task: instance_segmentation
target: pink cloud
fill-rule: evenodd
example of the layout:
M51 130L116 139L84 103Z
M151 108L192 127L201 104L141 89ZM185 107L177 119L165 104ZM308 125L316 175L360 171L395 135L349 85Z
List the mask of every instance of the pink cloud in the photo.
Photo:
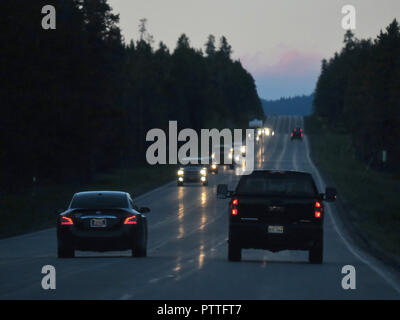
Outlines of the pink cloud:
M275 76L292 77L301 77L306 75L319 73L322 57L319 53L301 51L283 46L280 46L268 53L260 52L253 54L248 54L241 57L240 59L244 67L250 71L255 77Z

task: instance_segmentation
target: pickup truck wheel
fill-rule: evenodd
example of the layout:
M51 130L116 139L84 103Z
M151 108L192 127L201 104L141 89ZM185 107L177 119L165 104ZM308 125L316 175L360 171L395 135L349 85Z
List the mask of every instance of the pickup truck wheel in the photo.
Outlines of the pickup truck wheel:
M75 250L72 248L67 247L62 245L58 245L57 252L58 258L73 258L75 255Z
M228 260L231 261L237 261L235 262L241 261L241 248L237 245L229 243L228 244Z
M309 262L313 264L322 264L323 262L323 245L322 241L320 241L312 247L309 251Z

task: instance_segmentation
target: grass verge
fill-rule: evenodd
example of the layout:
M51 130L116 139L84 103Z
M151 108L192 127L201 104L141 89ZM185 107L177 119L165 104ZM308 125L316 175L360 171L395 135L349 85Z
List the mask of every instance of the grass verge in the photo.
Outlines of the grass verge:
M81 191L94 190L107 190L128 191L134 198L146 192L170 181L174 179L176 175L176 166L170 165L163 165L161 166L143 166L132 169L116 170L110 173L97 175L90 184L77 186L67 185L52 185L40 186L39 182L35 192L30 191L26 193L20 194L3 195L0 200L0 238L4 238L55 226L55 221L56 217L55 210L67 207L74 193Z
M324 175L335 184L338 190L338 196L342 199L346 209L344 215L356 228L364 239L398 259L400 255L400 214L399 177L383 172L378 172L371 169L357 159L351 144L350 136L342 131L336 132L328 129L324 122L313 116L305 118L305 127L311 146L312 158Z

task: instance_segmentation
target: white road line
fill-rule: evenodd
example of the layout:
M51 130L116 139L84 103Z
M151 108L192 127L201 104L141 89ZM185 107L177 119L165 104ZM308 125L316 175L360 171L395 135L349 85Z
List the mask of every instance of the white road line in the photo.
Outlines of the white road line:
M370 267L374 271L378 274L392 287L400 294L400 286L393 277L383 270L373 261L368 257L363 257L358 249L354 248L347 240L338 226L336 220L335 216L332 212L330 206L327 206L327 211L333 223L335 230L349 251L357 258L362 262ZM319 184L320 190L325 190L325 184L322 178L318 169L314 164L310 156L310 152L308 140L307 135L304 140L306 148L306 155L310 165L315 173L315 177L317 178Z

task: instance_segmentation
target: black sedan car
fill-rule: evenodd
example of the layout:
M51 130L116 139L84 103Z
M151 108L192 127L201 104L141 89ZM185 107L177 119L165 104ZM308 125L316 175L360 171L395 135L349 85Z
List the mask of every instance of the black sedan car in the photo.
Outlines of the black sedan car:
M311 174L307 173L291 171L276 171L260 170L241 177L235 191L228 191L227 185L219 185L217 189L218 198L230 197L229 210L229 226L228 259L232 261L241 261L241 250L248 248L269 250L274 252L284 250L309 250L309 263L323 263L323 223L325 215L323 201L335 201L337 191L333 188L326 188L325 194L319 194Z
M147 220L144 213L151 211L145 207L139 208L135 205L130 195L126 192L108 191L92 191L90 192L81 192L74 195L68 209L58 215L57 222L58 257L63 258L75 257L75 250L86 251L96 251L100 252L109 251L132 250L132 256L139 257L143 257L147 255Z

